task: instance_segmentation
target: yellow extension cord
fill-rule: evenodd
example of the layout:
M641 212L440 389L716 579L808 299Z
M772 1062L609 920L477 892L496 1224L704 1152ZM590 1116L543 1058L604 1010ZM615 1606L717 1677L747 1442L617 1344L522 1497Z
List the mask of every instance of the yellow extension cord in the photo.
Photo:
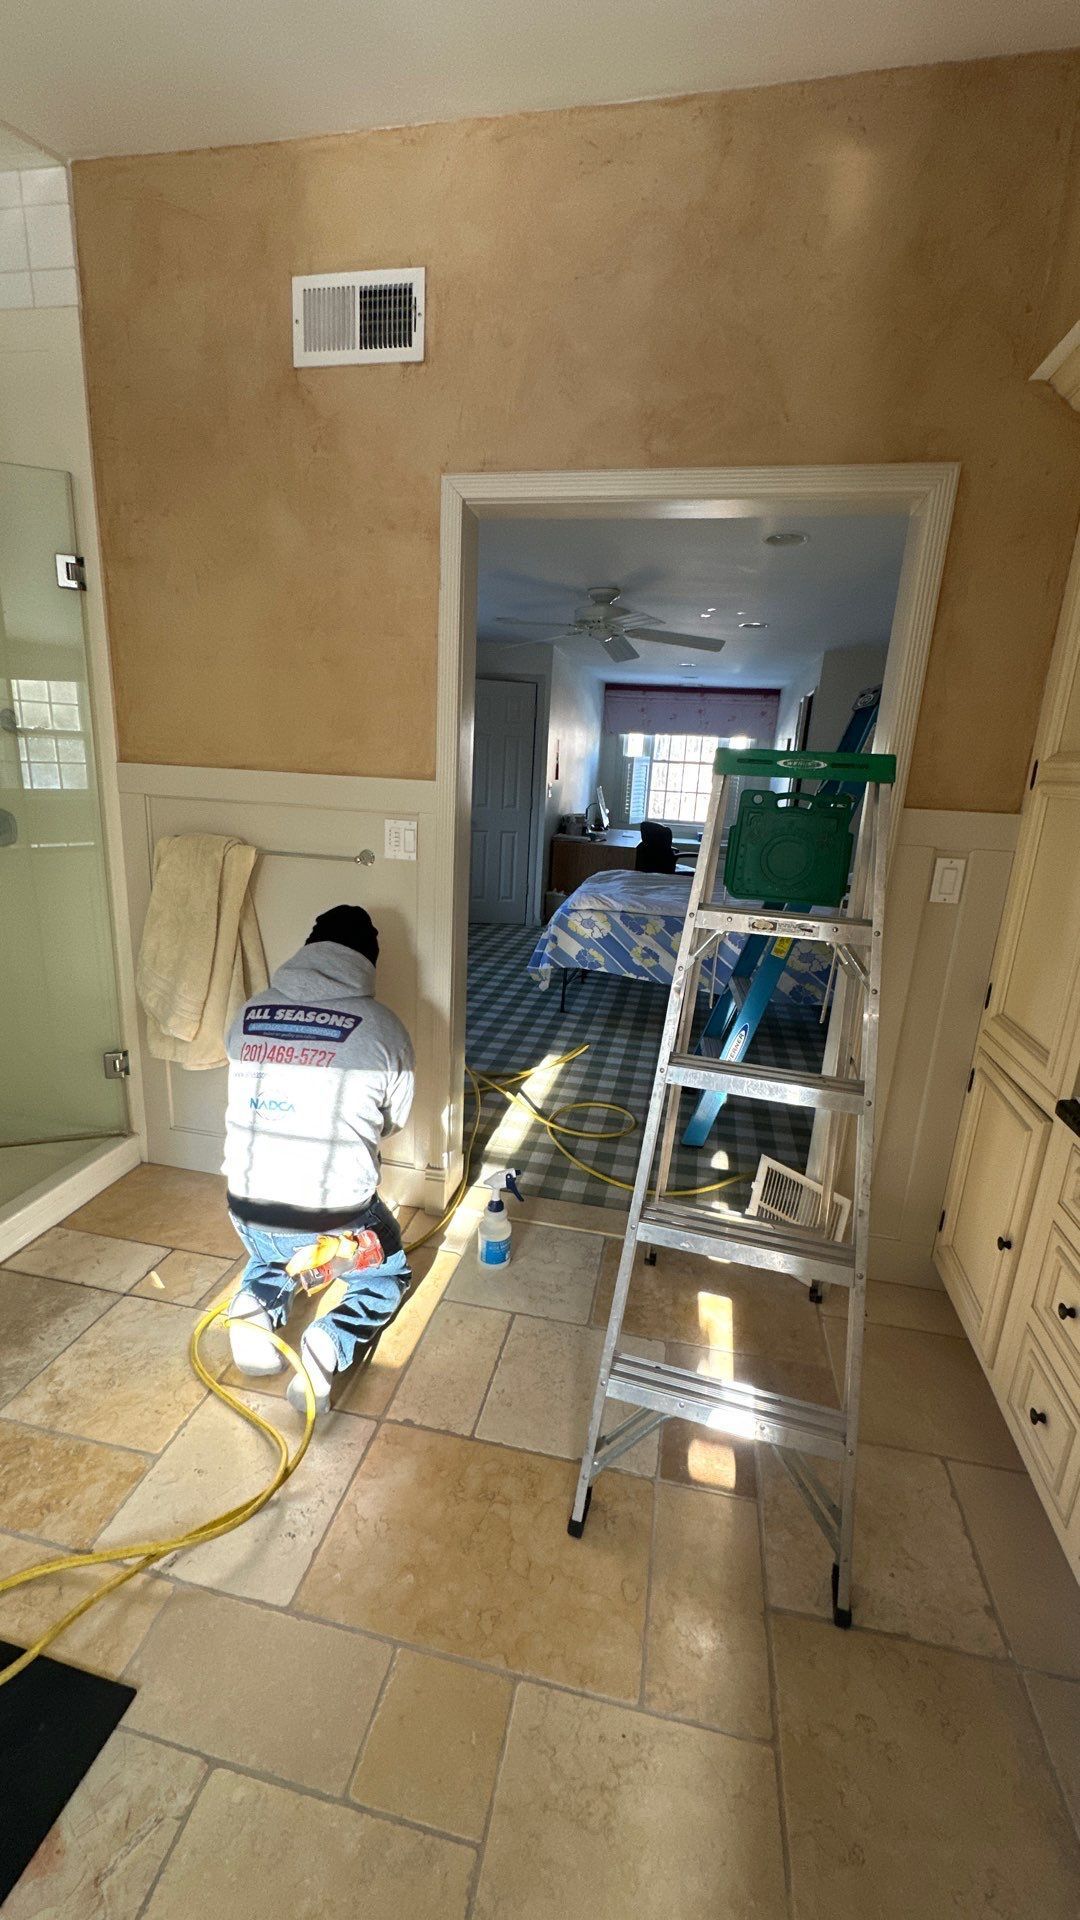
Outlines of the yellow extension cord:
M20 1673L93 1606L152 1565L174 1553L221 1536L237 1528L265 1507L298 1467L312 1440L317 1408L312 1383L297 1353L275 1332L267 1335L304 1385L306 1426L293 1452L283 1434L210 1374L201 1357L200 1342L214 1321L227 1320L228 1300L206 1310L193 1329L188 1352L192 1368L206 1388L269 1439L278 1452L278 1467L260 1493L177 1537L98 1551L65 1554L18 1571L0 1581L0 1596L31 1582L78 1568L131 1562L78 1603L0 1673L0 1687ZM559 1135L585 1140L619 1139L631 1132L639 1123L630 1110L613 1102L586 1100L564 1102L546 1114L517 1087L537 1072L564 1066L588 1050L585 1043L561 1055L499 1081L465 1066L476 1107L461 1178L442 1216L429 1230L404 1248L410 1254L428 1242L449 1222L467 1193L485 1093L498 1093L544 1128L557 1150L586 1175L626 1192L632 1191L632 1184L591 1168L564 1145ZM584 1109L613 1112L624 1122L618 1128L595 1130L568 1124L561 1116ZM721 1190L747 1176L735 1173L706 1186L671 1191L673 1197L687 1197Z

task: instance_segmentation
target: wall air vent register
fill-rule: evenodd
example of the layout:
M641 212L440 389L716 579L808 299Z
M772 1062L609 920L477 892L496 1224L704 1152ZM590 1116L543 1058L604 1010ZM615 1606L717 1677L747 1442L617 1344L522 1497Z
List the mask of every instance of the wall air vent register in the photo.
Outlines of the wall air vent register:
M293 278L293 366L305 367L423 361L425 274L424 268L317 274Z

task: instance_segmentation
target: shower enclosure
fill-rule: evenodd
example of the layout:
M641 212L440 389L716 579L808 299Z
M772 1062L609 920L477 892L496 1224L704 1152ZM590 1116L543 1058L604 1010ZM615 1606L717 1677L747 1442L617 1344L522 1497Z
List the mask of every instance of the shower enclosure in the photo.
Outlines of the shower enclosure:
M69 475L61 471L0 463L0 1222L129 1130L124 1084L110 1075L105 1056L122 1046L89 696L82 592L68 581L76 548Z

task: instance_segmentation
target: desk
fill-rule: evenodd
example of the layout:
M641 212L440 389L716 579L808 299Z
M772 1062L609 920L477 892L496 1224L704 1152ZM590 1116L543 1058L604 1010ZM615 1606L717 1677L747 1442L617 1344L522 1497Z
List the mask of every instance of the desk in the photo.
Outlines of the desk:
M641 837L637 828L610 828L604 837L590 839L580 836L557 833L552 837L548 886L551 891L568 894L597 872L616 868L633 869ZM674 849L680 861L696 857L700 843L699 836L674 839Z
M549 887L551 891L569 894L597 872L615 868L633 869L640 836L636 829L619 829L611 828L604 838L590 839L580 836L557 833L552 837L551 846Z

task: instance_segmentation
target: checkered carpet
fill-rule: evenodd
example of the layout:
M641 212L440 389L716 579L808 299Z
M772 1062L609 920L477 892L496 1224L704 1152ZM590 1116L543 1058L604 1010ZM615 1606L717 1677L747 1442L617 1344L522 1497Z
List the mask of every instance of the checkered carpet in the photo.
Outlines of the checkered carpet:
M546 1111L570 1100L611 1100L643 1119L651 1089L667 994L658 986L598 973L568 981L566 1011L560 1014L558 981L544 994L524 970L536 938L536 929L478 924L470 928L466 1055L474 1069L501 1078L587 1042L589 1052L551 1076L536 1077L528 1090ZM797 1170L805 1169L813 1116L799 1109L732 1098L726 1103L704 1149L676 1148L672 1184L677 1188L697 1187L738 1171L747 1181L724 1190L723 1201L742 1207L760 1155L765 1152ZM486 1097L480 1138L485 1173L512 1163L524 1169L523 1189L533 1196L626 1209L630 1195L589 1177L558 1153L547 1133L494 1095ZM824 1038L815 1009L772 1006L747 1054L756 1062L816 1073L821 1065ZM596 1142L567 1141L570 1150L596 1170L632 1184L640 1146L640 1127L621 1139ZM566 1117L571 1123L599 1129L620 1124L616 1116L584 1111ZM697 1095L685 1094L680 1126L688 1119ZM708 1013L703 999L698 1025Z

